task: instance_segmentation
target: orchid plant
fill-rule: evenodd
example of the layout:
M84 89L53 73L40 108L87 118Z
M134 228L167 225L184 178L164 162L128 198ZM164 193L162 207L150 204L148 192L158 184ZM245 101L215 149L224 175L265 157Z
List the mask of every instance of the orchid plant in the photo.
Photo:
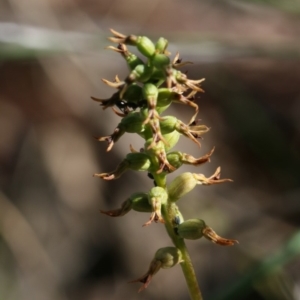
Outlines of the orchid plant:
M211 185L232 181L228 179L220 179L220 166L211 176L206 177L202 174L186 172L178 176L171 182L167 184L167 175L177 170L184 164L198 166L209 161L214 149L199 158L172 149L177 143L182 134L200 147L199 138L210 130L207 126L199 124L196 118L198 113L198 106L195 102L195 95L203 90L200 85L205 79L194 80L188 79L187 75L178 69L191 62L182 62L178 53L171 62L167 48L169 42L164 38L160 37L155 44L147 36L124 35L114 30L111 30L113 36L108 39L118 45L107 47L123 56L129 68L129 74L123 81L116 76L113 82L103 79L105 84L117 90L109 99L91 98L96 101L105 109L110 107L122 119L111 135L97 138L108 143L107 151L111 150L124 133L136 133L145 140L144 146L139 152L130 145L130 151L114 171L107 173L93 174L104 180L113 180L119 178L126 170L146 171L154 183L154 187L148 192L137 192L127 198L118 209L106 211L100 210L103 214L113 217L123 216L132 210L150 213L150 218L142 226L147 226L154 222L159 222L163 224L174 245L158 249L154 256L146 273L138 279L131 281L143 283L139 291L147 288L153 277L160 269L167 269L179 264L185 277L191 299L202 299L192 263L184 239L197 239L204 237L218 245L231 246L238 242L232 239L226 239L221 237L200 218L184 220L176 202L198 185ZM195 111L187 124L173 116L160 115L173 103L177 103L189 106ZM130 52L126 46L134 46L143 55L143 59Z

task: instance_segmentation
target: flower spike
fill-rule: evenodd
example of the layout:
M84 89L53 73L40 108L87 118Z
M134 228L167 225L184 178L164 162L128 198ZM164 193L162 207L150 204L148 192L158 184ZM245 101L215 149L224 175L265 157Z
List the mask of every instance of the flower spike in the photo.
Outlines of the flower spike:
M211 129L200 123L198 117L199 107L196 101L197 93L203 93L202 85L203 79L188 79L188 72L181 72L179 68L192 62L182 62L178 52L172 60L168 48L168 41L161 36L154 44L147 36L126 35L111 29L112 36L108 39L118 45L106 47L123 57L129 69L128 74L122 80L116 75L113 81L102 79L105 84L116 89L111 97L107 99L91 97L104 109L111 107L114 113L121 118L111 135L95 138L99 141L108 142L107 151L111 150L117 141L126 133L134 133L144 140L142 148L135 150L130 144L130 151L126 156L112 172L94 174L94 176L106 180L115 180L129 170L140 171L146 171L154 186L147 192L136 192L126 199L118 209L100 210L101 213L111 217L120 217L128 214L131 210L150 213L150 218L141 226L145 227L153 223L164 223L168 234L171 238L174 247L167 247L158 249L155 254L146 273L141 277L130 282L142 282L139 292L148 287L154 275L161 269L170 268L180 263L188 284L191 299L202 299L201 293L197 286L194 271L185 244L185 239L195 240L204 237L214 243L224 246L232 246L239 241L221 237L201 219L190 219L185 221L176 202L193 190L196 186L201 185L205 186L228 182L233 180L220 178L221 172L220 166L209 178L202 174L186 172L180 174L168 184L167 175L177 170L183 165L199 166L210 161L214 148L203 156L197 157L175 150L171 150L178 142L182 134L201 148L200 138ZM161 116L173 103L183 104L192 108L190 122L185 123L173 116ZM130 47L134 47L142 56L134 54Z

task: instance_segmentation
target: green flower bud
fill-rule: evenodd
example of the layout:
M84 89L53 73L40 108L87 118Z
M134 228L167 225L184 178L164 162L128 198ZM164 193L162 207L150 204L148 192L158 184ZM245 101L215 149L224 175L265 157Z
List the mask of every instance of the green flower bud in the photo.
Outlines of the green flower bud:
M168 88L160 88L159 91L157 101L157 108L156 108L159 113L161 113L167 109L173 101L179 101L179 100L181 97L181 95L175 92Z
M185 221L178 225L177 230L177 234L181 237L185 239L192 239L190 240L200 239L204 234L203 232L206 227L207 227L204 221L200 219L190 219L186 221Z
M128 86L123 96L123 99L129 102L132 102L137 103L143 99L143 92L141 87L134 83L132 83L132 84Z
M167 134L163 134L163 136L165 143L165 151L168 151L172 149L178 142L180 137L180 133L176 131L174 131Z
M147 222L142 226L147 226L151 224L153 221L157 223L158 221L162 223L165 223L161 215L161 206L167 203L168 195L164 188L160 187L155 187L150 190L150 191L148 195L148 201L152 208L152 213L148 222Z
M145 83L143 89L143 94L145 98L146 98L148 103L148 107L150 106L151 108L155 107L157 99L158 94L158 90L156 86L150 83Z
M152 74L153 68L152 66L144 65L145 64L141 64L137 66L136 66L134 70L132 70L132 71L125 81L127 83L132 83L138 81L143 83L149 80Z
M155 52L155 47L153 43L148 37L144 36L138 36L140 37L132 38L132 42L134 39L134 44L135 44L140 53L149 58L152 57Z
M152 210L152 208L150 204L149 205L148 194L146 193L135 193L129 198L131 209L138 212L151 212Z
M164 54L168 46L168 40L162 37L160 37L157 42L156 41L155 48L157 53L160 53Z
M153 157L157 156L160 152L164 151L165 147L163 142L161 141L154 143L153 147L149 147L152 143L153 145L153 139L151 138L147 140L144 145L145 151L149 156L149 157Z
M170 64L170 58L164 54L157 53L152 57L151 57L150 61L152 65L159 69L164 68Z
M152 164L151 165L151 169L148 170L152 173L160 174L162 171L169 172L175 171L175 169L169 162L166 155L165 148L163 141L154 142L152 138L148 140L147 140L145 144L145 153L147 153L148 154Z
M186 194L193 190L197 184L198 183L193 174L189 172L187 172L178 176L169 184L168 189L169 197L170 201L174 202L178 200Z
M172 166L176 169L180 168L181 167L183 163L182 162L182 153L178 151L175 151L167 153L167 159Z
M154 260L157 261L159 261L161 264L161 268L165 269L170 268L181 262L182 262L182 256L180 250L174 247L166 247L164 248L160 248L155 254Z
M160 122L160 129L162 134L165 141L165 150L168 151L174 147L177 143L178 142L180 137L180 133L179 132L174 129L176 129L176 125L178 121L177 118L176 118L172 116L165 116Z
M118 126L118 127L123 129L125 132L132 133L136 133L140 134L141 133L145 130L145 126L143 124L144 119L142 115L138 112L131 112L123 118Z
M156 86L150 83L146 83L143 88L143 93L145 98L146 98L148 109L148 113L146 119L144 120L144 124L148 124L150 120L150 125L153 131L153 134L158 134L161 139L162 137L160 133L159 122L160 117L156 110L156 106L157 100L158 90Z
M174 247L164 247L166 248L161 248L156 252L154 257L152 261L146 274L139 278L130 282L132 283L139 282L143 283L143 285L139 290L139 292L146 288L147 288L151 281L153 276L162 268L163 269L167 269L172 267L182 262L183 261L181 252L176 248Z
M164 116L162 120L160 122L160 126L162 134L167 134L175 130L178 119L176 117L170 116Z
M168 195L164 188L160 187L154 187L150 190L149 195L149 201L151 204L151 198L155 198L159 199L160 203L163 205L167 203Z
M129 164L129 168L133 170L140 171L144 171L148 170L151 164L150 160L148 155L144 153L136 152L138 153L130 153L126 155L126 159L125 159Z

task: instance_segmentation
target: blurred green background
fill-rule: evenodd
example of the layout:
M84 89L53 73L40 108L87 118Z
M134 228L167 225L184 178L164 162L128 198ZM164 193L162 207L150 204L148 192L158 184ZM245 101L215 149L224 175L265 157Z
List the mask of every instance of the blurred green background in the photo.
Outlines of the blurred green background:
M129 151L129 143L138 149L144 145L139 137L126 135L106 154L106 144L98 142L92 137L110 135L120 120L111 110L103 111L90 97L108 98L114 91L103 84L101 78L112 80L117 73L122 80L128 71L120 55L104 48L111 44L106 38L110 27L125 34L147 35L155 40L162 35L169 40L173 58L178 50L185 61L194 61L193 65L183 68L191 79L207 78L202 87L207 91L196 99L200 109L199 119L212 130L204 136L201 149L183 137L177 148L198 157L217 146L211 162L199 168L182 168L169 178L187 170L210 175L221 164L223 178L233 178L233 183L208 187L198 187L178 203L185 218L202 218L222 236L239 240L240 245L224 248L203 240L187 242L204 299L300 299L300 174L300 0L223 1L203 0L174 1L92 0L2 0L0 4L0 171L0 300L189 299L180 266L159 272L146 290L138 294L139 285L126 283L145 273L156 249L172 245L161 224L154 224L146 228L140 227L150 216L132 212L122 218L113 219L99 214L99 209L116 209L133 192L150 190L152 183L144 173L128 172L117 181L103 182L91 174L112 171ZM194 111L190 108L175 104L168 112L187 122Z

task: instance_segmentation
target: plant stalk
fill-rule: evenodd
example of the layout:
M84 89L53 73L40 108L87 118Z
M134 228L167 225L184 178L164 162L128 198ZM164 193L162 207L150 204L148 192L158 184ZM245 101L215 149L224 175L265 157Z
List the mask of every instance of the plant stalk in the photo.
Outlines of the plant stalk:
M175 225L174 221L176 216L180 215L179 209L175 203L168 201L167 204L162 206L161 212L165 222L165 226L168 233L175 247L181 251L183 261L180 264L187 284L191 300L203 300L202 296L197 280L192 262L190 257L185 243L183 239L177 235L174 229L174 225Z

